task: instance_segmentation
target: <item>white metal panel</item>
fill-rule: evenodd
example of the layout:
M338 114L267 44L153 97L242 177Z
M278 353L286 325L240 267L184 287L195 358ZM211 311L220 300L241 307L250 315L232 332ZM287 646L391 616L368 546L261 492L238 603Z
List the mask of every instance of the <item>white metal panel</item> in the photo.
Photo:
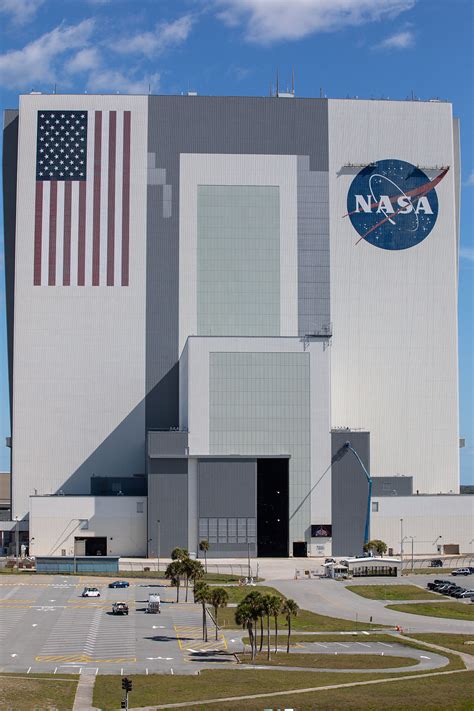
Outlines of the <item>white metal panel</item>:
M331 299L333 330L332 353L332 427L364 428L371 431L371 468L374 475L413 475L415 491L431 493L459 491L456 251L456 224L452 117L450 104L440 103L329 100ZM353 178L360 168L348 169L349 163L363 166L373 161L395 158L420 166L451 166L448 174L436 187L439 203L438 220L430 235L417 246L401 251L389 251L372 246L364 240L357 244L358 235L348 219L341 219L347 212L347 193Z

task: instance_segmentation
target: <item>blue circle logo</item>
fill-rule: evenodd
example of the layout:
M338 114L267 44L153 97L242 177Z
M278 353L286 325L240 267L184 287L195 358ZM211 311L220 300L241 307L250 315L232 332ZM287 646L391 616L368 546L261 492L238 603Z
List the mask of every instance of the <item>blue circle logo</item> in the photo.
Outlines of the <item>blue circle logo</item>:
M350 186L347 198L347 215L360 238L357 242L364 240L374 246L387 250L404 250L418 245L430 234L436 222L438 213L438 200L435 187L445 176L449 168L443 168L437 177L430 179L422 170L407 162L395 159L379 160L363 168L355 177Z

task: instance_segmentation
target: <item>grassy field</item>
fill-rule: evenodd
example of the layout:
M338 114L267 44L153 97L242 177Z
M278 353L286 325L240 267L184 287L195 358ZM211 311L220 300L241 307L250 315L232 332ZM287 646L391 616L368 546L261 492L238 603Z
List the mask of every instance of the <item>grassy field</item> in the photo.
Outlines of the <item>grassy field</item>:
M299 643L322 642L340 642L347 643L356 641L365 642L382 642L391 643L403 641L396 637L386 634L375 634L362 635L359 633L347 634L300 634L291 632L291 645ZM278 643L279 647L286 646L287 636L286 628L283 632L278 634ZM270 639L271 645L275 643L275 636L271 634ZM242 642L249 644L249 637L244 637ZM266 645L266 628L265 630L264 642Z
M358 622L325 616L305 610L300 610L298 616L292 618L291 628L295 631L312 631L316 632L333 631L345 631L373 629L379 629L384 627L384 625L377 625L366 622ZM235 612L235 608L226 608L219 611L219 623L223 628L234 629L238 629L234 619ZM285 619L281 616L278 621L279 628L284 634L287 630L287 625Z
M417 603L398 605L388 605L387 608L401 612L420 615L453 619L457 619L469 621L474 621L474 605L469 605L465 603L449 602L444 603Z
M413 570L404 568L403 575L415 575L419 574L428 575L430 574L435 575L440 578L446 574L450 574L455 568L450 568L430 567L428 568L414 568Z
M129 697L130 708L160 704L184 702L195 700L226 697L257 693L271 693L284 690L347 683L363 680L380 679L382 672L364 673L363 677L358 672L318 672L270 670L224 670L203 670L199 676L189 675L132 675L133 689ZM106 711L114 711L120 707L121 693L121 677L114 675L99 675L96 679L93 701L94 706ZM270 708L271 704L266 700L260 700L258 709ZM228 708L241 709L241 703L234 702ZM400 673L386 673L385 678L399 677ZM283 698L273 706L282 709ZM213 703L212 707L205 706L206 710L217 708ZM413 671L401 674L418 675ZM321 708L319 704L315 708Z
M461 652L474 655L474 636L465 634L433 633L418 633L414 634L409 634L410 637L421 641L438 645ZM473 644L467 644L467 642L471 642Z
M63 679L46 675L1 675L0 680L0 709L5 709L9 711L37 711L54 708L58 711L69 711L73 706L77 683L77 678Z
M271 661L267 660L266 653L257 654L256 660L252 661L249 653L237 655L241 663L261 665L305 667L319 669L384 669L400 667L412 667L418 664L417 660L413 658L372 654L347 654L343 653L333 654L298 653L290 654L281 653L272 656Z
M402 585L395 584L393 585L360 585L346 586L346 589L362 597L374 600L419 600L440 599L440 595L426 591L424 589L414 585Z
M387 683L306 693L245 701L239 701L238 706L239 711L260 711L264 708L273 709L293 707L296 711L334 711L334 709L348 709L352 711L408 711L412 709L427 711L472 711L472 690L474 682L474 672L464 672L456 674L411 680L394 681ZM230 711L236 709L236 702L212 704L212 709L216 711ZM201 711L200 707L194 707L196 711Z

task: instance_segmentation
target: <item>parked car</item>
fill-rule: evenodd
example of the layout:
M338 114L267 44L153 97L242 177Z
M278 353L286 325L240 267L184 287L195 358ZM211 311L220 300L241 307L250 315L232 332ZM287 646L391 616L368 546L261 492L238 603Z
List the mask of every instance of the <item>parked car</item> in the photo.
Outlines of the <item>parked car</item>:
M450 591L450 596L456 598L458 598L462 592L463 593L465 590L465 588L461 587L456 587Z
M462 598L468 598L474 596L474 590L470 589L466 590L459 596Z
M128 588L130 584L129 582L122 580L118 580L120 581L115 581L109 584L108 587L111 588Z
M326 557L324 562L325 564L332 563L336 563L336 559L332 557L328 557L327 559Z
M453 576L461 575L465 575L466 576L471 574L471 570L468 566L463 568L458 568L453 570L452 573Z
M129 609L128 605L124 602L115 602L112 606L112 614L115 615L128 615L129 613Z
M430 567L443 567L443 561L440 559L432 559L430 565Z
M98 589L94 587L85 587L82 593L82 597L100 597L100 593Z

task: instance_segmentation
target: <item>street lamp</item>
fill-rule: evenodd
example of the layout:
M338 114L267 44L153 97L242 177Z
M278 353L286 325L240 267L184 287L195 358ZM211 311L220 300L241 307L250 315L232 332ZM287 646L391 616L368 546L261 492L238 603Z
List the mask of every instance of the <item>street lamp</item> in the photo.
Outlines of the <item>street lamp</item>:
M404 540L403 531L403 518L400 518L400 551L401 571L401 575L403 575L403 545L405 538Z
M18 516L15 516L15 541L16 561L16 565L17 571L19 568L19 520Z
M411 570L413 574L414 566L414 536L409 535L408 538L411 538Z
M372 478L364 465L360 457L349 441L344 443L344 444L332 458L332 464L341 459L349 451L354 455L360 465L368 483L368 496L366 517L364 535L364 544L368 543L370 539L370 514L371 504L372 482Z
M157 570L159 573L160 565L160 520L157 520Z

